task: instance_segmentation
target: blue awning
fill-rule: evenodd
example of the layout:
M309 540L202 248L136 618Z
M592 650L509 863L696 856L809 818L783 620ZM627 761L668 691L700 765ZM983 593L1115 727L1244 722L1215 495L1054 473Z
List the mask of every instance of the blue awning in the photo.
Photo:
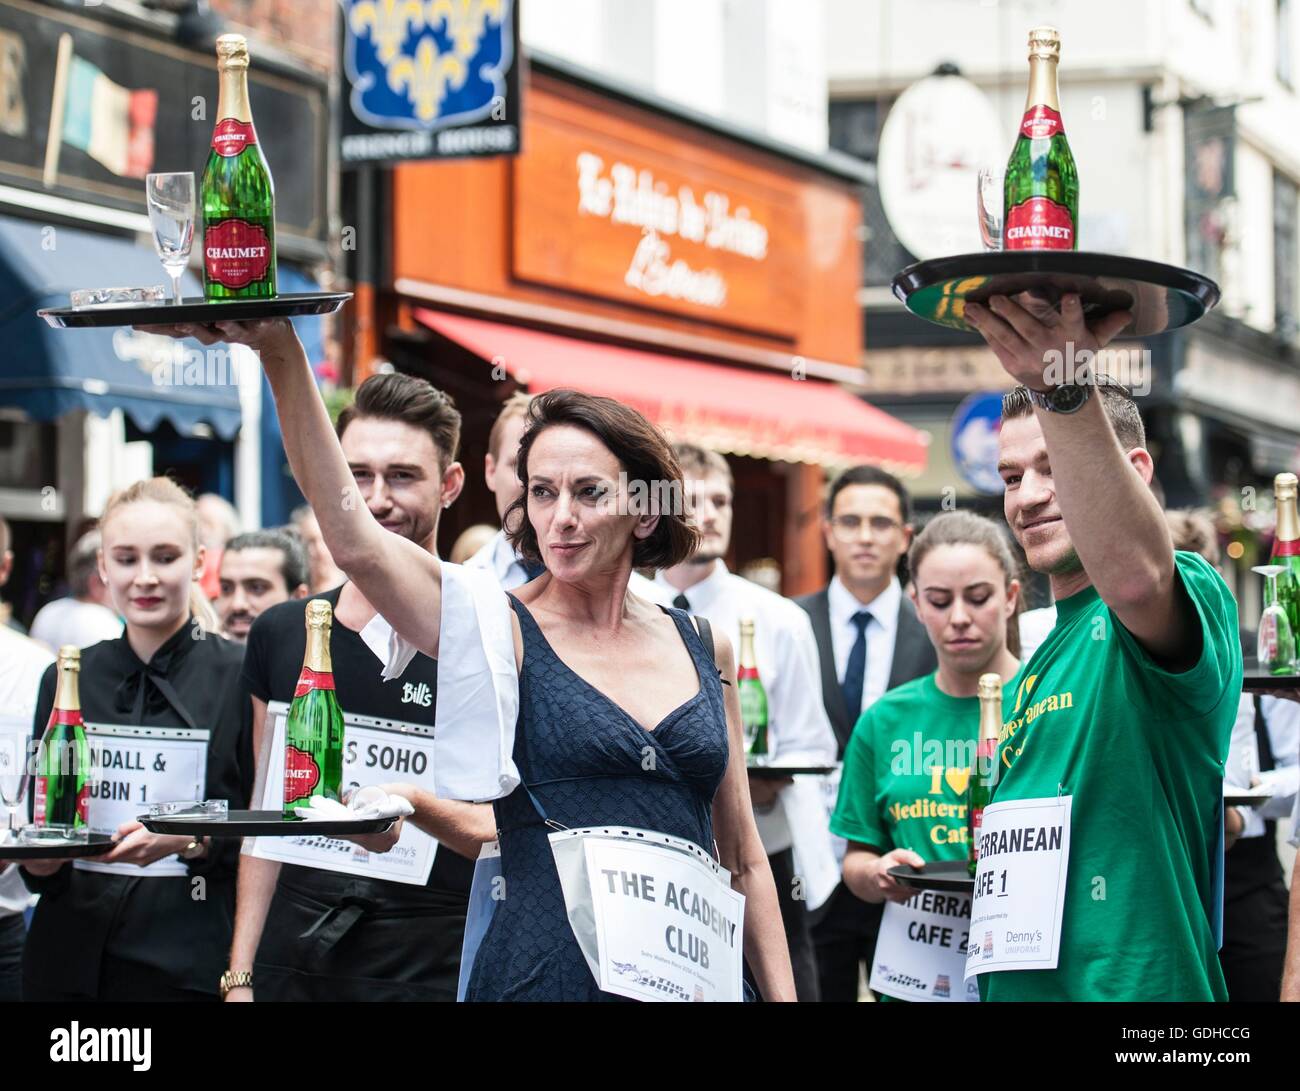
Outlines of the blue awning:
M51 328L35 314L38 308L69 305L69 291L79 288L139 287L165 283L170 298L170 281L153 251L125 239L73 228L0 217L0 406L18 406L35 420L53 420L72 410L84 409L101 416L120 408L144 431L151 431L166 419L183 435L191 435L200 421L209 425L222 439L233 439L241 426L237 371L221 353L207 353L196 340L179 341L137 333L126 327L68 330ZM201 284L187 271L183 289L186 296L202 295Z

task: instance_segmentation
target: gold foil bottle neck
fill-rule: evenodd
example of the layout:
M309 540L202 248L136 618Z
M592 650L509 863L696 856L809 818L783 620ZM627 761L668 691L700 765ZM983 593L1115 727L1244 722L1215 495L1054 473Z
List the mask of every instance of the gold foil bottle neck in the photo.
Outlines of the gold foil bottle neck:
M746 618L740 621L740 628L741 642L739 667L756 668L756 661L754 649L754 635L755 627L753 619Z
M1039 27L1030 31L1028 41L1029 56L1031 60L1036 58L1054 61L1059 60L1061 42L1059 32L1053 27Z
M308 602L306 608L306 623L308 628L319 627L328 628L332 623L332 608L330 603L323 599L313 599Z
M332 622L332 608L326 600L309 600L306 609L306 647L304 661L304 668L317 673L332 673L332 663L330 651L330 638Z
M246 38L242 35L234 34L226 34L218 37L216 43L216 51L219 69L240 68L248 68L250 63L247 42Z
M982 699L991 697L1000 699L1002 686L1002 678L996 673L990 672L980 676L978 683L978 696Z
M1276 506L1275 542L1292 542L1300 540L1300 515L1297 510L1297 475L1290 473L1281 473L1276 476L1274 482L1274 494Z
M57 676L54 709L62 711L80 711L79 682L81 651L77 646L68 645L60 648L57 661Z

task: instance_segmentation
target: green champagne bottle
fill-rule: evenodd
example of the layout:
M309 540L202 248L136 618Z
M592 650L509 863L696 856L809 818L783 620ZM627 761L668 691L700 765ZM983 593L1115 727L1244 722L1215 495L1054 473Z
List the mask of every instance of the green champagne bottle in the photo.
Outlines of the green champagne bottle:
M336 696L330 651L332 608L326 600L312 599L306 605L306 649L303 666L286 722L284 773L284 813L286 817L295 817L294 806L308 805L310 797L320 795L341 802L343 771L344 726L342 713Z
M53 709L41 741L35 784L34 825L70 833L88 825L91 755L82 716L79 695L80 648L71 645L60 648L57 660L57 683Z
M997 673L988 673L981 676L978 683L979 712L980 716L975 762L968 779L967 797L968 847L968 869L972 878L976 873L980 834L984 809L992 802L993 791L998 779L997 748L1002 719L1002 680Z
M1064 132L1060 109L1057 79L1060 37L1055 28L1043 27L1029 32L1030 77L1025 113L1005 174L1003 244L1005 250L1038 249L1077 249L1077 232L1079 183L1075 161Z
M1274 491L1276 510L1276 528L1270 563L1287 569L1277 577L1277 598L1290 623L1293 635L1300 641L1300 518L1297 514L1297 474L1282 473L1275 476Z
M209 301L266 298L276 296L276 271L274 189L271 174L254 130L248 88L249 54L244 36L229 34L218 37L216 45L220 83L218 116L202 184L205 298Z
M742 619L740 623L741 643L737 685L746 745L747 758L756 765L766 763L768 756L768 707L766 693L757 668L754 647L754 623L752 619Z

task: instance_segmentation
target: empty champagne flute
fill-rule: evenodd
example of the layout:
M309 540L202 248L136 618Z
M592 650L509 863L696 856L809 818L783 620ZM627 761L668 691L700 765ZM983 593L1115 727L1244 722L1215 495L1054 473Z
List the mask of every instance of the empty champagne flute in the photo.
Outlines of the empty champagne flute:
M1257 656L1259 668L1277 676L1291 673L1296 656L1296 642L1286 612L1278 602L1277 577L1287 569L1280 565L1262 565L1251 570L1266 577L1265 605L1261 615L1257 636Z
M156 251L173 284L173 303L181 304L181 280L189 258L193 240L195 221L195 181L193 172L149 173L146 179L147 204Z
M1002 247L1004 184L1004 172L1001 167L980 166L977 179L977 215L982 245L985 252L1000 251Z
M30 778L29 733L25 728L0 727L0 797L8 811L6 826L1 839L16 839L19 826L17 815L25 800Z

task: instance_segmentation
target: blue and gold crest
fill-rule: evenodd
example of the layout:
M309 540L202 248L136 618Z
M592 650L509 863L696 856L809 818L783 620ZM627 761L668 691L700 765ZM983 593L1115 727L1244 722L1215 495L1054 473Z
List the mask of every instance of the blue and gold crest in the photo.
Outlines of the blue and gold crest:
M433 130L468 124L501 114L505 107L508 74L514 59L514 0L342 0L346 22L344 60L351 89L350 108L359 120L375 128Z

